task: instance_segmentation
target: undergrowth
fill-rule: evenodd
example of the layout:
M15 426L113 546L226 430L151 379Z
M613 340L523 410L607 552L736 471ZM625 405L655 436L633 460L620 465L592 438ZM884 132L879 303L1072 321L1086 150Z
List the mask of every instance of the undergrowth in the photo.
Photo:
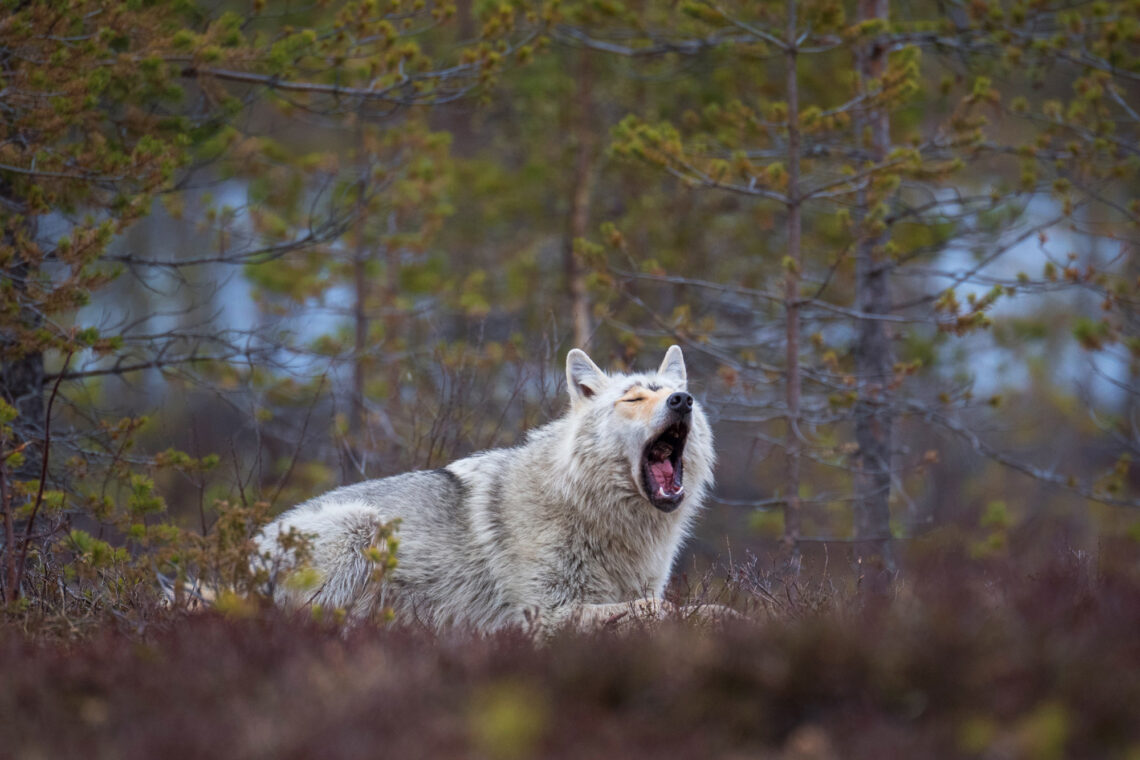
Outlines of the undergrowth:
M1140 568L1134 553L1096 561L1080 553L1058 552L1030 569L1007 560L977 561L964 552L941 550L908 557L904 574L889 595L867 595L842 581L798 579L770 572L759 561L736 567L720 592L750 616L715 629L679 621L620 634L562 634L538 647L520 633L480 638L385 626L344 627L248 606L190 614L158 605L135 617L112 608L80 635L62 635L55 625L34 631L12 619L1 629L0 754L22 757L348 757L371 756L519 758L853 757L1140 758Z

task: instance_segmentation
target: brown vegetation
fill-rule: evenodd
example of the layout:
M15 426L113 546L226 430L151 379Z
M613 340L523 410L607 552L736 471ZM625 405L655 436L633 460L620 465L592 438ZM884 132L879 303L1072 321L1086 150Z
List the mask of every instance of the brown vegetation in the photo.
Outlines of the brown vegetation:
M1011 563L979 563L959 553L941 551L907 561L910 580L892 600L779 584L752 571L753 595L740 594L754 618L713 630L682 622L623 634L565 635L537 648L523 636L431 636L423 631L364 627L346 631L265 611L254 615L164 614L140 628L113 620L75 641L0 628L0 659L5 665L0 700L0 729L6 757L339 757L627 758L1130 757L1140 749L1140 681L1130 676L1140 668L1140 567L1094 567L1085 557L1061 555L1029 575Z

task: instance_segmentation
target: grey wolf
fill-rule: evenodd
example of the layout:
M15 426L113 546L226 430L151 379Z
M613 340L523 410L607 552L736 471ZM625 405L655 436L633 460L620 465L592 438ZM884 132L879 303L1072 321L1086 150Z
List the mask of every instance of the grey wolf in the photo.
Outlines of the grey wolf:
M530 432L521 446L479 452L433 471L417 471L338 488L289 510L269 524L258 539L263 558L279 560L278 538L293 529L310 539L309 584L275 583L275 600L289 608L311 605L343 610L349 619L361 620L389 608L398 621L487 632L514 626L556 628L571 623L587 627L631 613L658 616L668 607L661 600L674 561L711 486L714 462L713 435L701 406L688 391L686 369L680 347L670 347L656 372L607 375L582 350L571 350L565 362L570 406L563 417ZM377 582L369 554L382 526L398 519L396 565Z

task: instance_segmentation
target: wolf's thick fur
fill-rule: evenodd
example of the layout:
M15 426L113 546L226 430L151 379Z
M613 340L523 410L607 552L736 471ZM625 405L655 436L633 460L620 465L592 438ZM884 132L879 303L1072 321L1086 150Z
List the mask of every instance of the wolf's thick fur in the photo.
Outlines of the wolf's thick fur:
M399 621L491 631L509 626L559 626L571 620L586 626L633 610L655 615L675 557L711 485L714 460L712 433L702 410L686 392L686 371L680 349L673 345L656 373L608 376L577 348L566 357L570 407L565 416L531 432L522 446L477 453L438 470L413 472L339 488L284 513L266 528L259 540L263 552L273 555L278 534L291 528L310 535L318 584L305 590L280 582L274 591L279 602L292 607L310 603L346 610L350 618L362 619L384 606L392 607ZM373 563L365 554L376 539L378 526L399 518L397 564L379 583L372 580ZM647 475L649 446L665 431L683 429L687 420L688 433L677 448L663 447L654 456L672 450L683 464L664 466L660 457L653 476ZM666 481L659 493L646 493L653 483Z

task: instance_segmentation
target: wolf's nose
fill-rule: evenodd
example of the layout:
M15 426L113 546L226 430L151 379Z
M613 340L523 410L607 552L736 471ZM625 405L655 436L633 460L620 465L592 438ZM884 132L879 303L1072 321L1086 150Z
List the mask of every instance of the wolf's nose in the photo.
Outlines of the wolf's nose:
M690 413L694 403L693 397L689 394L685 392L675 392L668 397L667 402L668 409L685 416Z

